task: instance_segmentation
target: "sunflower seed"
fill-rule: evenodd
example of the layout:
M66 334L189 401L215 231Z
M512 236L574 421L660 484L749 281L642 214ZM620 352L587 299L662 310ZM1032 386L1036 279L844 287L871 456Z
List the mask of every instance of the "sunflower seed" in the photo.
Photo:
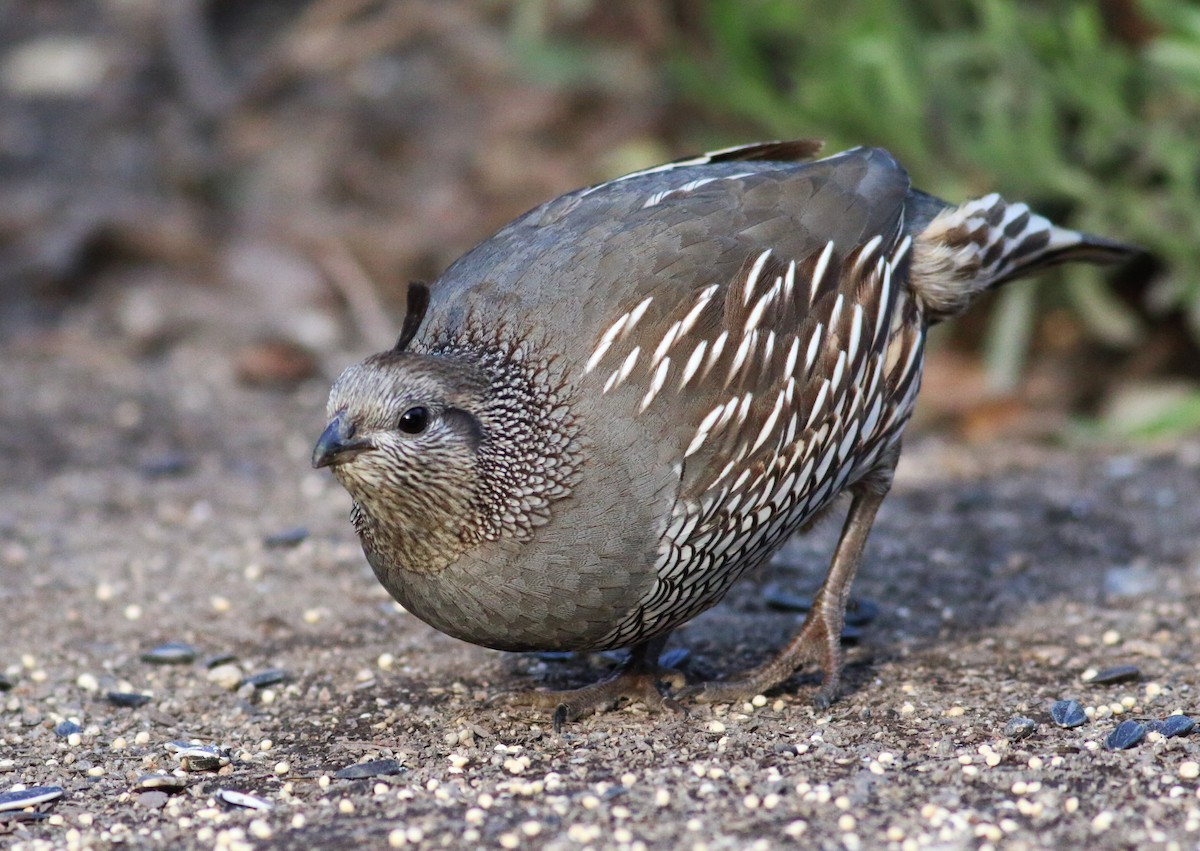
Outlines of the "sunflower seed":
M1106 747L1110 750L1121 750L1134 747L1142 741L1146 734L1146 728L1144 724L1131 720L1127 720L1120 723L1105 740Z
M1079 702L1074 700L1060 700L1053 704L1050 709L1051 718L1059 727L1070 729L1087 723L1088 718Z
M17 810L51 801L61 796L64 790L57 786L38 786L25 789L0 793L0 811Z

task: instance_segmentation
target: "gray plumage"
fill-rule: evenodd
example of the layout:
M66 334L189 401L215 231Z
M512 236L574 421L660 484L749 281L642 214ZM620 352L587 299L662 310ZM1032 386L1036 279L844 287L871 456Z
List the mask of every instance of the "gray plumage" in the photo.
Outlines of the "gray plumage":
M848 520L840 558L818 605L821 627L743 684L758 689L787 676L803 645L817 645L830 696L837 680L836 628L872 516L886 489L919 385L926 329L989 287L1064 260L1111 261L1130 253L1125 246L1055 227L1023 206L990 196L955 207L911 188L905 171L882 149L857 149L806 164L813 142L752 145L660 167L564 195L519 218L457 260L430 289L427 308L418 289L400 346L348 369L332 389L329 427L314 452L314 464L329 464L355 500L354 521L377 577L408 610L445 633L479 644L509 650L645 647L720 600L731 584L848 490L867 506Z

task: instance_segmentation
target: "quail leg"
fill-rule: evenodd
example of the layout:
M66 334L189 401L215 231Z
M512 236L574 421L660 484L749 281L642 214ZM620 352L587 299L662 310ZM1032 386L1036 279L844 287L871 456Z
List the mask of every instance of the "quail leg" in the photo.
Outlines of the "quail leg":
M565 722L577 719L591 713L615 707L621 700L640 701L654 709L668 709L683 711L678 703L662 694L658 686L659 681L669 681L675 689L683 686L684 678L679 671L658 666L658 658L670 634L656 637L633 647L628 658L605 678L591 685L576 689L566 690L524 692L513 696L513 702L538 708L553 709L553 723L557 732Z
M895 462L878 473L865 479L852 489L852 500L829 571L799 632L775 657L732 680L706 683L686 693L701 702L736 702L763 693L783 683L805 662L816 662L824 674L823 683L814 700L818 707L825 708L837 697L842 661L840 638L844 626L845 610L851 585L862 559L866 542L878 509L889 489Z

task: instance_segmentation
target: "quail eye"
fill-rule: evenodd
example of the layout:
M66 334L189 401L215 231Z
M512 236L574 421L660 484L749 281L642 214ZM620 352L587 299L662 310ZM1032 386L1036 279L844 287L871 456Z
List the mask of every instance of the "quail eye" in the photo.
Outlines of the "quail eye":
M410 434L418 434L424 431L428 424L429 415L427 409L423 407L418 406L410 408L403 413L400 418L398 424L399 429L404 432Z

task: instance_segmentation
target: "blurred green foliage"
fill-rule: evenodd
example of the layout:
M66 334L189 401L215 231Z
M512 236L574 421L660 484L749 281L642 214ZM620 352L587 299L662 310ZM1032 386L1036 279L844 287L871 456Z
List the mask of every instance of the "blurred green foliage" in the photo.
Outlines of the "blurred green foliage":
M919 186L951 200L997 189L1075 227L1142 245L1158 256L1166 266L1147 295L1151 310L1184 310L1196 338L1200 340L1200 4L1163 0L1098 3L1088 0L698 0L703 8L703 49L680 50L672 69L686 95L716 112L749 120L767 137L824 137L831 151L865 143L886 146L907 166ZM1129 345L1139 338L1138 322L1090 269L1065 269L1071 306L1093 332L1112 344ZM994 325L991 359L1001 373L1010 371L1032 326L1033 300L1012 287ZM1105 23L1101 5L1127 18Z

